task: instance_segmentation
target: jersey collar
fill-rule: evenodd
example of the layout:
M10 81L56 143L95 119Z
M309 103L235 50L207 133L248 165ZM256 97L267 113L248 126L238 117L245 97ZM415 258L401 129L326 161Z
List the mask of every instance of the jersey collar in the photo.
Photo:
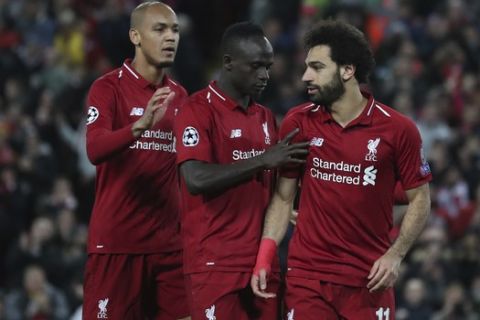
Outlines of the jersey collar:
M123 64L122 67L122 73L124 74L131 79L140 86L140 87L145 88L149 87L155 90L162 87L167 86L169 83L169 77L165 74L163 78L161 83L159 85L155 85L150 82L141 76L134 68L131 63L133 59L126 59Z
M245 110L236 102L219 89L216 81L212 81L208 86L207 99L216 107L222 106L228 108L229 110L233 110L237 108L245 113ZM247 113L253 112L257 104L250 98L250 103L247 109Z
M367 99L367 103L361 114L356 118L349 123L344 129L355 126L359 125L363 125L367 126L371 125L373 117L373 113L376 103L374 98L372 94L368 93L369 92L361 91L362 95ZM318 105L312 104L310 111L316 113L320 113L322 122L328 122L335 121L332 117L330 112L327 111L325 107Z

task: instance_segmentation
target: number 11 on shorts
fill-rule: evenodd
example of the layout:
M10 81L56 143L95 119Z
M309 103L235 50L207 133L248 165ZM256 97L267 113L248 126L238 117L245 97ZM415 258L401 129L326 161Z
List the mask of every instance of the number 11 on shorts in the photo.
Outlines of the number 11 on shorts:
M390 320L390 308L386 308L380 307L376 312L377 320Z

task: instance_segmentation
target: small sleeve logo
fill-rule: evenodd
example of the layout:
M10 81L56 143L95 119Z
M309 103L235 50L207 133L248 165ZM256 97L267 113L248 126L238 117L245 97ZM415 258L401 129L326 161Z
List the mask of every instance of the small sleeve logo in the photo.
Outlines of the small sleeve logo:
M87 125L89 125L97 120L98 116L99 116L99 112L97 108L93 106L91 106L88 108L87 115Z
M182 141L183 139L183 145L187 147L191 147L196 146L199 142L200 137L198 132L196 128L189 126L184 129L183 136Z

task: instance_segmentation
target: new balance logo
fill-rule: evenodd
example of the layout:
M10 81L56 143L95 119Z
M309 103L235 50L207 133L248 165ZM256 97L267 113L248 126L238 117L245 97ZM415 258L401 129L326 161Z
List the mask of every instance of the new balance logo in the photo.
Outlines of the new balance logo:
M364 169L363 184L364 186L371 185L375 185L376 175L378 171L374 166L370 166Z
M144 113L144 108L140 107L133 107L130 113L130 116L142 116Z
M311 146L321 147L323 145L324 139L324 138L315 137L313 138L312 139L310 143L310 147Z
M242 132L241 129L233 129L231 132L230 138L237 138L242 136Z
M215 311L215 305L213 305L209 308L205 309L205 313L206 317L207 320L216 320Z
M107 312L107 305L109 301L109 298L104 298L106 299L100 300L98 301L98 305L99 311L97 315L97 319L108 319Z

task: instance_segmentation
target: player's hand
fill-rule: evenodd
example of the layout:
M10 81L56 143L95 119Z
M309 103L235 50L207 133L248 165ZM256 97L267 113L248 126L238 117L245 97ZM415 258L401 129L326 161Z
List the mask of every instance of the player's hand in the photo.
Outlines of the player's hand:
M146 130L151 129L164 115L175 94L169 87L163 87L156 90L149 101L142 117L136 121L132 127L132 131L135 137L140 137L142 133Z
M279 142L274 146L266 150L263 154L259 156L265 168L269 169L279 167L285 164L290 163L303 164L307 161L301 158L308 154L308 150L309 142L304 142L296 143L291 145L289 144L293 137L298 133L299 129L297 127L287 135L284 139Z
M399 273L400 266L402 259L399 255L392 252L387 251L383 256L376 260L369 273L368 278L370 280L367 285L370 292L375 292L384 290L393 286L398 277Z
M268 292L266 291L267 287L267 274L268 276L267 270L262 268L258 272L258 274L253 273L251 279L251 287L254 294L259 297L264 298L272 298L277 297L275 293Z

